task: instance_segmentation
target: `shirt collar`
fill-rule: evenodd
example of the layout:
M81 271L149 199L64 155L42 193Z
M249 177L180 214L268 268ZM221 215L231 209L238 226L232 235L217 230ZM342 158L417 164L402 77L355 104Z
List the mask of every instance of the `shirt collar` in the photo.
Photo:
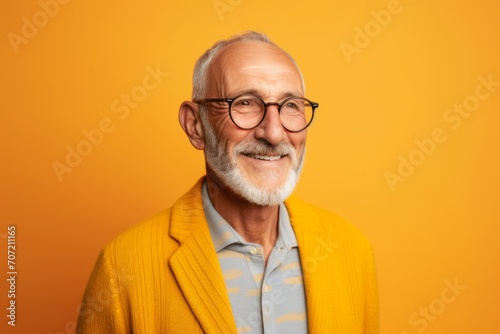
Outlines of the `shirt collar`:
M244 240L215 209L211 202L208 193L206 182L202 186L202 199L204 211L216 252L218 252L232 244L239 244L248 245L249 243ZM298 246L294 231L290 223L288 212L284 203L280 203L279 210L279 231L278 238L276 242L276 246L290 248Z

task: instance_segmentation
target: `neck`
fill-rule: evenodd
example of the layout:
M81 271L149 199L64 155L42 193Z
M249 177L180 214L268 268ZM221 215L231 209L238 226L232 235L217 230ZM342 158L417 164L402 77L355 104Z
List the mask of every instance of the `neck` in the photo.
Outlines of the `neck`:
M245 241L258 244L262 246L264 250L264 258L266 262L268 257L274 246L278 236L279 205L267 206L260 206L250 202L235 193L221 182L214 174L209 172L207 175L207 183L208 193L213 206L222 217L243 237Z

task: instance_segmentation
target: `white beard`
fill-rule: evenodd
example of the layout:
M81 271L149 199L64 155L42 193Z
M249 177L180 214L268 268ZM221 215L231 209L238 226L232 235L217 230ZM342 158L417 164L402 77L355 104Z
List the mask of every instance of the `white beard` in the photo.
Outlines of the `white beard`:
M262 142L243 142L235 146L231 155L228 153L227 142L225 143L218 141L215 131L209 122L206 116L206 112L201 111L202 117L202 123L205 136L205 157L208 165L221 181L235 193L250 202L262 206L267 206L278 205L291 195L298 181L303 166L305 154L305 148L299 158L292 146L284 143L275 146L271 146ZM288 155L286 158L291 159L292 165L289 169L285 181L281 185L267 189L260 188L246 176L238 166L236 161L242 152L250 152L254 154L265 155ZM265 178L270 181L268 184L275 183L281 178L281 172L263 171Z

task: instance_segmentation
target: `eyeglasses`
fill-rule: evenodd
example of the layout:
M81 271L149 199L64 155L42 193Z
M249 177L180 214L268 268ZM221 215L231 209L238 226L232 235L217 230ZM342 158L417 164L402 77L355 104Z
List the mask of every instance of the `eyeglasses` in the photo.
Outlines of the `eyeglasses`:
M314 116L315 109L319 107L319 104L302 97L289 97L280 103L274 102L265 103L261 98L251 94L244 94L233 98L214 98L197 100L193 101L198 104L213 103L227 103L230 117L233 123L238 127L242 129L249 130L258 126L264 119L267 112L267 107L273 105L277 106L282 126L287 130L291 132L299 132L305 130L310 124Z

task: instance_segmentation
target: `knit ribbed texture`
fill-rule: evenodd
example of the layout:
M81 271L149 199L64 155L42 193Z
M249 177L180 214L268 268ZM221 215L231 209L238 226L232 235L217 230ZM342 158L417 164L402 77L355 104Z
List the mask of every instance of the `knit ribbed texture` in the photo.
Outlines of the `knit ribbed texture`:
M86 290L78 322L77 334L104 334L215 333L237 333L222 273L203 212L201 193L202 179L171 208L144 222L138 224L123 233L104 248L97 261ZM370 245L358 230L337 216L312 206L292 197L285 202L297 238L303 270L306 295L309 332L320 334L378 334L378 297L373 253Z

